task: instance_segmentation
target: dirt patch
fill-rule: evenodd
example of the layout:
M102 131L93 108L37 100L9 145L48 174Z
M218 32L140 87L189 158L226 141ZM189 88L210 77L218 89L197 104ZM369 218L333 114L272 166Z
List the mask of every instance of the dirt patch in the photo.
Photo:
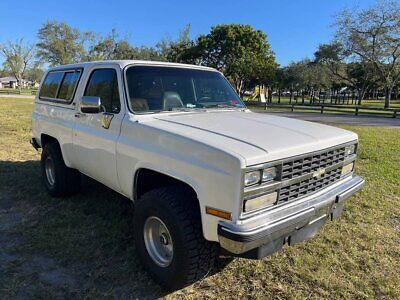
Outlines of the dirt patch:
M24 209L28 209L28 207L17 207L11 196L6 196L3 192L0 201L0 294L6 297L19 298L28 298L35 295L37 296L42 294L41 289L45 286L58 288L67 286L73 288L78 288L76 275L71 273L71 271L64 268L55 260L44 256L36 255L28 255L19 251L25 242L20 227L23 217L23 213L19 210ZM21 287L21 289L15 289L16 285Z
M53 259L37 255L30 256L18 250L24 243L23 235L19 228L23 219L23 214L13 201L12 197L8 197L3 193L0 199L0 294L6 297L19 298L28 298L32 296L42 294L39 289L45 285L53 286L57 288L65 286L77 287L75 278L70 272L61 266ZM16 286L22 287L16 290Z
M39 208L33 203L13 199L12 194L1 193L0 189L0 299L58 298L105 297L124 298L132 295L136 298L156 298L164 296L165 292L157 285L148 278L145 272L135 265L127 266L128 262L123 258L110 257L99 263L94 254L93 259L84 263L66 259L66 262L59 258L59 254L45 254L27 251L31 247L32 239L27 237L27 229L37 227L39 211L46 211L46 207ZM119 272L123 266L131 272L125 276ZM55 238L50 237L48 241L50 250ZM115 285L117 276L119 276L119 285ZM29 236L35 231L28 232ZM65 249L65 256L69 255Z

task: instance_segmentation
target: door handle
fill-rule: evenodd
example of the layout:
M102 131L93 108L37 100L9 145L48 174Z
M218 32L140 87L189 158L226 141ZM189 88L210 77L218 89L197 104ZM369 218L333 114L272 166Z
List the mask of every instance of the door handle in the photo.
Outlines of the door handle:
M102 127L105 129L109 129L109 128L111 124L111 122L114 116L114 114L106 112L105 111L102 115L102 121L101 119L102 125Z
M75 113L74 116L74 117L79 118L82 116L86 115L85 114L78 112L79 113Z

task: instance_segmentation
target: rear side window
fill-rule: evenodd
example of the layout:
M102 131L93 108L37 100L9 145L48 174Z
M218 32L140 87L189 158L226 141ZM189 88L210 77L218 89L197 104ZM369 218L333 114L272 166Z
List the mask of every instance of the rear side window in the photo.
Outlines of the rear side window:
M58 89L64 74L64 72L50 72L46 77L43 83L41 88L39 97L42 98L56 98Z
M91 75L84 94L86 96L95 96L100 97L102 106L103 106L105 112L115 113L119 113L120 109L120 100L118 86L117 74L115 69L98 69L93 71Z
M81 70L70 70L66 71L49 72L44 81L41 88L39 96L40 99L57 101L70 103L72 100L81 74Z
M80 76L80 71L75 71L73 72L66 72L63 79L57 98L70 101L72 100L76 86Z

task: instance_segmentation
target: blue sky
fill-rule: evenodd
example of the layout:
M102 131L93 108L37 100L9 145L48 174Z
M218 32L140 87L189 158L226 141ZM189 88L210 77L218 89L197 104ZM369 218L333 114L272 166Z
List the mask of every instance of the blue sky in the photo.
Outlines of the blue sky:
M102 34L107 34L112 28L116 28L122 37L127 37L132 44L154 46L159 40L168 35L173 38L177 37L179 32L186 24L190 23L192 37L208 32L212 25L226 23L236 23L251 24L254 28L263 30L266 34L279 64L284 65L303 58L312 56L317 46L321 43L327 42L332 38L333 30L331 26L334 14L343 8L365 7L373 4L373 0L339 0L335 1L321 0L238 1L234 0L229 0L220 1L216 0L186 1L175 0L153 1L117 0L107 1L77 0L58 1L0 0L0 6L2 11L0 19L0 43L12 39L23 37L30 43L35 43L37 31L45 21L54 19L65 22L84 31L92 31Z

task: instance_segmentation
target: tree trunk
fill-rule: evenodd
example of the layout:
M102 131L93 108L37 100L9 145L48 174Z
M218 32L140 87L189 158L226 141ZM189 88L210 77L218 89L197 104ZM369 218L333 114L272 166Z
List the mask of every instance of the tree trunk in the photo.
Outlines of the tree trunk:
M291 87L290 91L290 95L289 104L293 103L292 102L292 97L293 91Z
M21 95L22 85L22 76L19 75L17 78L18 88Z
M278 102L280 105L281 101L281 89L279 89L278 92Z
M393 86L389 86L391 87L386 87L385 90L385 101L384 108L390 108L391 95L393 88Z
M362 100L364 95L362 94L366 92L361 89L357 89L358 95L357 101L357 105L362 105Z

